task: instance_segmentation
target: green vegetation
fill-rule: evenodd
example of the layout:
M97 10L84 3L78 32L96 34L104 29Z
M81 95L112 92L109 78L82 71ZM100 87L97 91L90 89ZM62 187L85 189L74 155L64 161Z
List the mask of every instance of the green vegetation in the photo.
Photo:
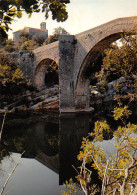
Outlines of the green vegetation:
M57 27L56 29L55 27L53 34L57 34L61 35L62 34L69 35L70 33L65 30L65 29L61 27Z
M30 35L28 32L22 31L20 32L19 37L19 41L14 42L13 40L5 38L1 44L0 53L9 53L21 51L26 50L31 50L35 49L40 46L49 44L59 40L58 39L60 34L64 34L68 35L69 34L65 29L61 27L58 27L54 29L54 34L49 36L46 40L45 40L43 35L39 34Z
M79 183L68 182L65 184L68 189L68 192L62 192L62 194L76 194L78 193L74 190L80 186L81 191L83 191L85 195L96 194L106 195L110 194L121 194L119 195L129 194L133 195L137 193L137 135L136 137L137 129L137 125L130 123L128 119L132 113L127 106L122 107L116 106L113 112L114 114L114 120L120 122L116 130L112 130L107 121L99 121L95 122L93 132L89 133L87 137L83 139L80 152L77 159L81 161L81 165L78 170L75 168L77 172L77 182ZM113 148L113 153L106 151L100 146L103 141L105 135L113 132L113 139L111 147ZM97 170L98 176L101 181L102 185L99 190L98 184L93 183L93 169Z
M135 36L128 36L124 35L119 41L112 44L109 48L105 50L105 56L103 59L103 63L101 67L101 71L98 73L96 75L97 80L102 82L103 83L107 83L113 80L117 79L122 76L126 78L126 79L130 77L133 79L136 77L137 73L137 55L136 57L137 49L137 37Z
M32 36L31 37L28 33L24 32L21 32L19 36L19 41L15 42L13 40L9 39L5 39L2 43L2 50L1 48L0 53L6 53L10 52L8 53L16 52L24 50L31 50L36 48L42 45L43 45L44 40L44 36L43 35L35 34Z
M119 194L134 193L137 187L137 180L136 176L137 172L137 156L136 152L137 148L137 138L134 133L136 133L137 129L137 125L132 124L128 123L127 124L123 123L123 126L120 125L114 133L113 138L115 145L114 144L115 150L115 154L109 154L109 157L106 156L105 151L103 151L99 145L99 142L103 141L103 133L110 131L110 128L106 122L102 122L97 121L94 128L93 132L89 134L87 138L83 140L81 149L82 149L78 157L79 160L82 160L82 164L81 169L80 176L78 177L81 184L81 186L84 190L86 194L91 194L90 189L90 184L92 177L92 171L85 166L90 163L90 166L98 170L98 174L102 182L101 194L115 194L119 192ZM114 119L118 120L125 116L124 114L126 110L126 116L129 111L128 109L122 110L122 108L120 113L118 107L114 111L116 118ZM89 140L91 137L92 141Z
M39 45L37 42L28 36L26 36L23 34L21 34L20 37L19 41L14 43L14 47L15 49L20 51L23 50L29 50L37 48Z
M115 85L116 89L116 95L114 96L114 100L117 101L117 106L114 108L113 115L116 124L118 120L118 126L112 130L107 121L99 121L95 122L94 127L91 133L89 133L87 137L83 139L80 152L77 159L81 161L81 165L78 170L75 168L77 172L77 181L85 195L96 194L106 195L110 194L114 195L119 194L121 195L128 194L134 195L137 194L137 135L136 137L137 129L137 125L130 123L129 117L133 113L129 109L130 103L137 100L136 96L137 84L137 41L136 36L128 36L121 39L122 44L120 47L118 43L112 44L110 48L105 51L105 56L103 60L102 68L99 74L96 74L97 80L103 83L101 84L107 83L122 76L126 79L124 83L117 82ZM109 133L113 134L112 145L109 147L113 147L113 153L109 153L102 148L101 145L105 136L109 134ZM99 180L102 182L99 190L98 185L93 182L93 169L97 170ZM78 185L71 181L71 183L65 183L69 190L73 188ZM126 86L127 88L132 90L127 90L124 94L122 91L122 86ZM68 190L68 192L62 192L65 194L77 194L74 190L72 193Z
M0 81L1 85L5 86L11 83L16 83L18 85L22 83L23 81L22 76L23 76L22 72L16 64L15 66L14 60L11 58L4 56L3 55L0 59Z
M58 27L54 29L53 35L51 35L45 40L44 44L47 44L45 45L52 43L56 41L58 41L59 35L63 34L68 35L69 35L69 31L68 33L64 28L60 27Z
M25 84L26 86L26 81L21 70L20 70L19 66L15 65L14 59L4 55L0 57L0 89L1 93L7 93L11 95L11 94L18 93Z

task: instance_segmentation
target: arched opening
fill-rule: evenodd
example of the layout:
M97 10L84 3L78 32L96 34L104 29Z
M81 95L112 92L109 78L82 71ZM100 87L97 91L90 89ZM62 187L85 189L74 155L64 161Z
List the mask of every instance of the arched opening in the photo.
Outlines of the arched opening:
M38 65L35 71L34 80L34 85L37 87L41 87L45 86L50 87L54 85L59 83L58 72L58 64L53 60L49 58L45 58L47 59L42 60Z
M85 58L81 66L77 79L76 85L75 100L75 108L78 109L89 109L90 105L90 92L89 87L90 83L90 79L94 77L95 72L99 71L101 68L101 62L104 54L104 50L110 46L110 44L117 40L121 38L122 33L116 33L104 38L104 39L97 43L89 52Z

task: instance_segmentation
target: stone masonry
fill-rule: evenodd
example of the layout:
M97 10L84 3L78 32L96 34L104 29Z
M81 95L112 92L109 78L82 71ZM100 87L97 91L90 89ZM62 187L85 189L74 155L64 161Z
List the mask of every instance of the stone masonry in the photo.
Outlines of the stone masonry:
M133 17L119 18L97 27L76 35L61 35L58 41L48 45L40 47L30 52L20 54L20 65L25 74L36 87L41 87L45 85L44 81L46 68L51 62L51 60L55 62L59 65L59 78L60 96L60 112L69 112L90 111L89 104L90 97L89 94L89 75L95 73L98 68L95 62L98 60L99 56L103 53L104 49L108 47L111 43L119 39L124 32L136 34L137 30L137 16Z

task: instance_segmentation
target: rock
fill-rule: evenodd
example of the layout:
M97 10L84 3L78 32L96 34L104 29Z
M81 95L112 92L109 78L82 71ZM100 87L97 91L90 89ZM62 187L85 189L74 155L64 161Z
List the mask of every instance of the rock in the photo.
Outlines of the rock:
M27 89L26 94L27 96L31 96L31 92L28 90Z
M5 101L5 102L3 101L1 107L0 113L5 113L5 108L2 107L7 106L8 110L8 113L12 113L18 111L40 110L53 109L58 109L59 107L59 96L58 98L59 91L59 87L60 86L56 85L50 88L45 87L41 88L41 91L34 91L32 92L28 90L25 93L18 96L13 97L9 103ZM4 102L4 105L3 103Z
M17 110L20 111L26 111L27 109L28 108L24 105L20 105L22 106L15 107L16 112Z
M127 80L123 77L120 77L120 78L111 82L107 84L108 90L112 89L113 88L114 88L117 82L123 83Z
M0 109L0 113L5 113L7 111L4 109Z
M31 101L32 99L31 95L30 97L29 95L27 98L28 101Z
M118 79L116 80L119 81L121 83L123 83L127 80L123 77L121 77Z
M57 97L51 97L49 98L48 98L44 100L43 101L36 104L30 107L30 110L36 110L51 109L55 109L59 107L59 98Z
M5 107L8 103L9 102L3 102L3 104Z
M121 93L124 93L128 91L126 90L128 90L126 86L123 86L121 89Z
M102 94L96 90L92 89L91 90L91 95L96 98L101 98Z
M123 83L127 80L123 77L120 77L120 78L111 82L107 84L107 88L104 99L102 100L106 101L110 101L113 100L114 96L115 94L116 96L116 87L115 86L117 82L122 83ZM124 85L121 89L121 93L123 93L127 91L127 87L125 86Z
M30 107L30 110L42 110L42 102L40 102Z
M45 88L41 91L38 93L37 92L37 96L46 95L48 96L46 97L54 96L58 94L59 94L59 87L60 86L56 85L50 88Z

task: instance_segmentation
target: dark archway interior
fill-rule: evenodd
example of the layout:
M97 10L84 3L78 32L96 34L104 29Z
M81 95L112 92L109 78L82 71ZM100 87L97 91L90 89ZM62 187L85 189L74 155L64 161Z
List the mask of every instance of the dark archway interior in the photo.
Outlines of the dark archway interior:
M103 59L105 55L104 53L96 55L98 56L95 62L94 61L94 66L92 66L92 64L87 67L89 68L85 69L84 76L85 78L90 79L90 85L95 85L97 81L97 78L95 76L95 72L99 72L101 70L101 66L103 63Z
M59 82L58 67L55 61L51 60L49 62L48 68L46 69L45 76L45 85L48 87L50 87L54 85L59 83Z
M34 80L35 86L40 87L41 87L45 86L50 87L54 85L59 83L58 69L58 65L53 59L47 58L43 60L38 64L38 65L36 69L35 74Z

